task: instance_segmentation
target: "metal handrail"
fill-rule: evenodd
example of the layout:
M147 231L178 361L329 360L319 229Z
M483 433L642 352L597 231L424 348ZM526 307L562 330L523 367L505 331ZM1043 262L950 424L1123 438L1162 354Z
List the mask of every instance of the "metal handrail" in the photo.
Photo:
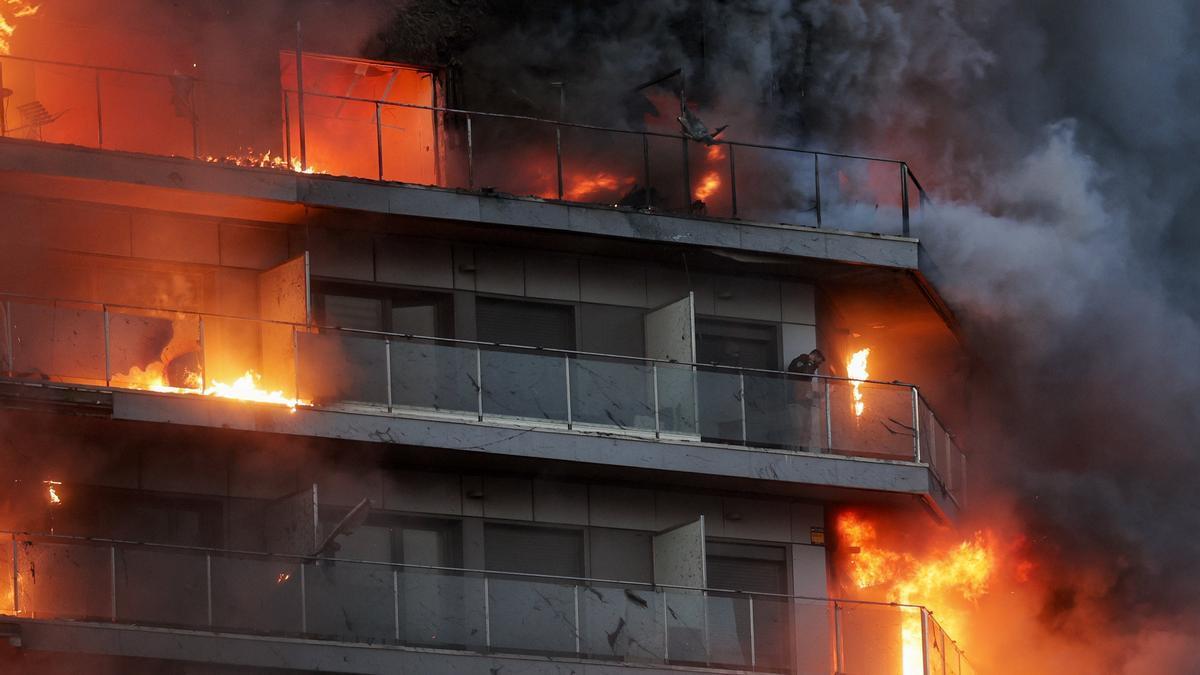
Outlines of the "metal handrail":
M371 565L390 568L443 572L461 574L526 578L573 584L609 584L640 587L652 590L661 589L695 591L772 598L913 609L929 609L918 604L762 592L660 583L495 570L353 559L220 548L48 533L24 531L0 530L0 536L19 539L25 538L62 543L74 543L101 546L115 546L221 555L231 557L252 557L262 559L314 564L321 563Z

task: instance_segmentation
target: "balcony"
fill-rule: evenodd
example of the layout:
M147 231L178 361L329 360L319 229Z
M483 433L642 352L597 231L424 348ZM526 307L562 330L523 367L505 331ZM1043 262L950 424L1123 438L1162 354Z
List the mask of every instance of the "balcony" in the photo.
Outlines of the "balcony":
M920 607L614 581L256 553L6 532L0 542L0 582L0 615L12 616L28 648L37 649L39 640L52 640L55 627L70 630L89 623L113 626L134 632L170 629L172 649L183 649L189 634L298 638L343 648L357 644L394 648L390 672L398 670L407 648L621 662L635 668L671 664L689 668L792 673L826 672L891 675L896 672L958 675L973 672L961 649L948 637L928 611ZM125 650L152 649L153 638L126 640ZM69 650L95 649L104 641L97 638ZM244 647L223 652L226 659L250 652Z
M688 458L670 447L711 448L729 458L755 449L776 457L852 459L877 469L912 467L927 470L952 509L962 507L967 457L915 386L601 354L344 329L185 312L9 297L0 304L3 320L0 373L12 380L68 384L102 390L149 392L158 399L193 405L188 414L179 406L150 416L143 410L126 418L237 427L251 400L268 403L282 414L263 428L251 421L243 428L366 440L478 449L491 443L469 434L484 428L548 432L547 442L525 445L552 447L574 461L600 461L618 439L638 443L629 455L648 467L648 448L664 452L676 463ZM424 441L403 437L361 420L420 419ZM296 416L296 410L344 415L319 427ZM593 438L608 444L597 450L572 448L567 438ZM237 399L224 408L196 409L196 402L216 405L217 399ZM860 489L901 489L861 483ZM690 470L705 473L718 469L696 465ZM766 464L756 477L778 470Z
M100 67L7 55L0 56L0 85L12 91L9 114L0 114L0 136L112 151L192 159L201 162L305 174L317 174L508 195L535 201L596 205L619 210L712 219L731 219L909 235L912 215L919 212L926 193L904 161L748 142L699 142L679 134L673 113L662 115L656 126L635 130L439 106L435 73L407 66L304 53L301 62L308 79L297 73L295 53L281 55L279 80L253 84L211 81L184 74Z

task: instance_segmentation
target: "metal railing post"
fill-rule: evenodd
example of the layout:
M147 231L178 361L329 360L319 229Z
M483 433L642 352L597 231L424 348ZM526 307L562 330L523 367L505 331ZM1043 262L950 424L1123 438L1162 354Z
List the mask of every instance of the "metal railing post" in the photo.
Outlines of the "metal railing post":
M736 176L735 147L731 142L728 146L729 166L731 185L730 189L731 195L731 216L735 219L738 215L737 188Z
M835 650L834 652L835 662L835 671L838 673L843 673L845 664L844 651L844 640L842 614L842 609L840 604L835 599L834 603Z
M472 117L468 114L466 118L467 150L468 174L468 189L474 189L474 170L473 147L473 136Z
M818 229L822 227L822 214L821 191L819 160L820 155L813 153L814 167L814 196L816 221Z
M912 406L914 438L914 449L915 461L919 464L922 460L921 434L920 425L920 414L919 395L917 387L913 386L911 389L912 397ZM932 460L929 464L933 465Z
M204 316L198 317L198 332L200 352L200 390L203 394L207 389L208 374L207 369L206 346Z
M110 609L111 615L110 617L113 622L117 621L118 608L117 597L116 555L115 545L110 545L110 598L111 604Z
M566 420L568 429L572 429L573 425L572 404L571 405L572 393L572 389L570 373L570 355L564 354L563 360L564 364L565 382L566 387L565 391L566 395Z
M13 597L12 604L14 616L20 613L20 604L19 599L20 595L19 582L19 548L16 535L15 533L11 535L12 559L12 591Z
M664 663L669 662L669 642L670 644L668 625L669 608L668 607L668 597L666 591L656 591L660 595L662 603L662 619L663 641L663 657Z
M574 622L575 644L575 650L577 655L582 656L581 639L580 612L579 589L579 584L573 585L574 607Z
M292 158L292 149L290 119L290 102L288 92L285 87L282 93L283 101L283 109L285 157L289 166L291 166Z
M302 562L299 566L300 595L301 609L301 633L305 635L308 631L306 582L306 565Z
M377 152L378 179L382 182L384 174L384 157L382 139L381 106L380 102L375 101L375 118L376 130Z
M753 669L757 663L756 652L756 644L755 621L753 595L748 595L749 634L750 648L750 664Z
M824 379L826 432L827 450L832 452L834 447L833 442L832 413L831 412L832 406L830 386L828 379Z
M908 165L901 162L900 167L901 193L902 225L902 233L905 237L910 235L910 214L909 203L908 180Z
M196 89L195 85L196 79L189 77L191 93L191 113L190 117L192 134L192 139L193 159L199 159L200 155L199 148L198 110L196 100Z
M744 371L739 371L739 394L741 413L741 422L742 440L744 445L748 445L747 420L746 398L745 377Z
M645 208L650 209L652 206L650 180L650 164L648 142L647 134L641 133L643 159L644 181L643 193L644 191L644 202Z
M653 403L654 409L654 423L655 437L659 438L661 434L661 416L660 409L659 384L657 362L651 362L652 370Z
M484 626L485 640L485 646L489 651L492 645L491 634L490 607L490 591L489 578L485 575L483 578L483 604L485 624Z
M384 337L385 355L386 394L387 398L387 410L389 413L393 412L393 392L392 373L390 343L390 338Z
M205 560L206 584L206 613L208 626L212 627L214 623L213 598L212 567L211 553L205 553Z
M294 398L298 402L300 399L300 361L299 338L299 332L294 324L292 328L293 342Z
M104 359L105 387L111 386L111 349L110 326L110 317L107 305L103 305L103 327L104 349Z
M96 69L94 77L96 101L97 123L97 132L98 148L103 148L103 124L102 105L101 90L100 71Z
M556 148L556 168L557 196L560 201L564 196L564 184L563 171L562 150L561 127L555 124Z
M6 351L7 359L6 369L8 377L12 377L15 369L15 360L13 330L13 322L11 305L11 301L6 300L4 305Z
M483 421L484 417L483 397L481 357L482 352L481 347L476 346L476 380L478 415L478 421Z
M928 639L929 631L929 618L927 610L923 606L920 610L921 624L922 654L922 659L923 675L930 675L930 666L929 643Z
M688 139L685 137L681 139L682 145L682 164L683 172L684 194L683 192L685 210L690 211L692 203L692 191L690 173L690 156L688 144Z
M307 171L307 152L305 122L304 101L302 37L301 24L299 19L296 23L296 50L295 54L296 66L298 113L298 137L300 148L300 165L301 171Z
M709 623L709 599L707 590L701 590L702 608L703 638L703 643L705 654L705 663L711 665L712 657L710 632Z
M399 597L399 572L397 568L393 568L392 572L393 588L393 608L395 627L395 640L400 643L401 637L400 604Z

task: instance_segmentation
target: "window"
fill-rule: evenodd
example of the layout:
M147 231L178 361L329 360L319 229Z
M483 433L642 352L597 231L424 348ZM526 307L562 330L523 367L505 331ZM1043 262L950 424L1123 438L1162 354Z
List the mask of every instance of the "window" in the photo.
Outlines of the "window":
M477 335L480 341L568 350L574 350L576 345L574 307L565 304L543 303L481 297L476 302Z
M583 534L580 530L487 523L485 527L484 547L485 565L488 570L575 577L584 576L583 553Z
M779 369L778 327L773 325L706 319L698 319L697 323L698 341L697 351L699 363L772 370Z
M331 326L436 337L450 337L453 332L453 311L452 297L449 293L330 282L314 283L314 307L319 324Z

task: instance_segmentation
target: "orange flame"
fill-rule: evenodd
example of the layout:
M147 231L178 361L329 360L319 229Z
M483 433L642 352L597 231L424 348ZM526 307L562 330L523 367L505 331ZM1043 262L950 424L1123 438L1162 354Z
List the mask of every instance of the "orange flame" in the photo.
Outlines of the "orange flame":
M972 539L922 558L883 547L879 544L875 525L855 512L845 512L837 518L837 530L842 541L850 548L851 556L848 562L850 580L858 590L870 590L886 601L908 605L921 605L937 613L937 619L951 636L960 635L965 627L963 617L954 611L953 602L957 599L974 602L985 594L998 564L996 546L990 532L976 532ZM922 675L924 671L924 649L922 643L922 619L920 609L906 607L901 625L902 675Z
M721 187L721 180L717 171L710 171L703 176L699 185L696 189L694 193L695 198L702 201L706 200L714 194Z
M47 486L47 495L50 505L60 505L62 502L61 496L57 493L56 487L62 484L60 481L47 480L42 482Z
M149 365L144 370L135 366L129 372L112 377L112 384L119 387L164 393L201 395L252 402L266 403L287 406L294 412L298 405L311 405L311 402L285 396L281 390L267 390L260 387L261 375L252 369L247 371L231 384L215 380L206 383L201 392L201 376L197 373L188 373L186 387L178 387L167 385L161 362L156 362Z
M706 158L710 161L718 161L726 158L726 153L723 145L710 145L706 152Z
M631 177L620 178L608 172L601 171L589 176L574 175L569 180L569 185L564 192L564 199L571 201L586 201L598 193L615 191L623 187L627 189L634 184L635 179Z
M15 32L17 19L34 15L39 11L41 5L34 5L22 0L3 0L0 4L0 54L9 54L11 50L11 40Z
M223 157L205 156L205 161L212 163L223 163L243 167L270 168L308 174L326 173L310 165L306 168L302 168L300 159L295 157L289 159L275 154L270 150L260 153L252 149L246 149Z
M869 376L867 368L867 363L871 348L864 348L854 353L847 363L847 373L852 380L853 394L853 409L856 417L861 417L865 408L863 396L860 390L860 386Z

